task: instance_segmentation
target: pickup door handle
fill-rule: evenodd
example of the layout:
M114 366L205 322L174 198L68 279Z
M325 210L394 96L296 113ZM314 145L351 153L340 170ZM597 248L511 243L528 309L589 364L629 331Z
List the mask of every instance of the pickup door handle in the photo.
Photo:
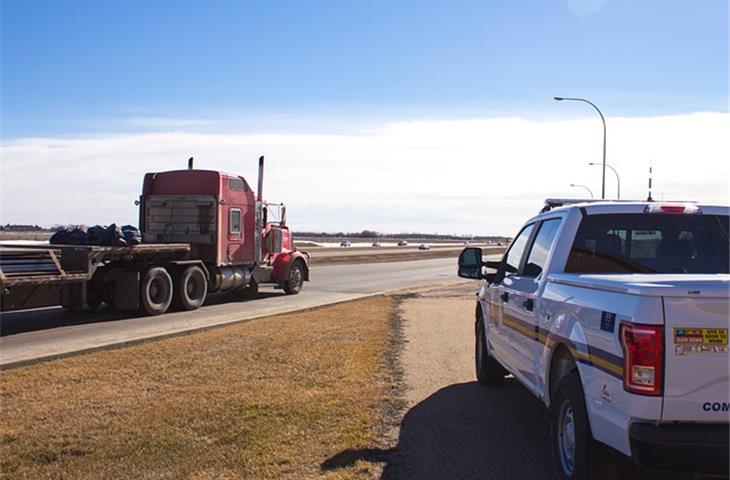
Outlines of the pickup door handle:
M533 311L534 307L534 301L532 298L528 298L522 302L522 306L527 310L529 311Z
M507 303L509 299L509 293L507 292L503 292L500 296L501 301Z

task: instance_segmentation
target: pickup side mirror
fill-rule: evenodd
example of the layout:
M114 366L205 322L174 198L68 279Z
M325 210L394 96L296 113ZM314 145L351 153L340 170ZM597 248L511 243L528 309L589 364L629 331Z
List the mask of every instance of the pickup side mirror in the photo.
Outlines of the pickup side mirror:
M459 256L458 263L458 276L463 278L476 279L481 279L485 278L482 269L484 263L482 260L482 249L480 248L468 247L463 249Z
M459 256L458 265L458 276L463 278L476 279L485 279L490 283L494 283L501 267L501 262L495 262L489 261L485 263L482 259L483 253L481 248L469 247L462 250ZM497 272L491 273L485 273L482 267L497 269Z

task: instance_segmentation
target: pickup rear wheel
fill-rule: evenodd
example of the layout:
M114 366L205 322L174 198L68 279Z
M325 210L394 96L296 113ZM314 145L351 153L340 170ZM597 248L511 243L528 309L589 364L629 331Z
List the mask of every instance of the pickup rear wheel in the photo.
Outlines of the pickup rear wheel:
M553 449L553 456L560 478L567 480L582 480L594 477L595 469L595 451L596 447L588 421L582 385L578 372L574 370L561 379L551 409L551 437Z
M479 384L487 386L495 386L503 383L506 372L500 363L490 356L487 349L486 343L484 321L479 313L475 326L475 358L477 379Z
M143 311L148 315L159 315L165 313L169 307L173 297L173 282L168 272L163 267L155 267L148 270L144 276L140 290L140 303Z
M200 267L196 266L190 266L183 271L176 280L175 293L176 305L185 310L194 310L199 308L204 302L206 298L208 285L206 275Z

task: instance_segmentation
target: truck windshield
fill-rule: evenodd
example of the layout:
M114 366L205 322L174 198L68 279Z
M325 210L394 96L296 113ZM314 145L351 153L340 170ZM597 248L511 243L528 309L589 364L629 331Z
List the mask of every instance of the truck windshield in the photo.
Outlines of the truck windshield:
M645 214L603 214L585 216L581 223L565 268L565 273L728 273L730 264L728 233L729 216L724 215L678 214Z

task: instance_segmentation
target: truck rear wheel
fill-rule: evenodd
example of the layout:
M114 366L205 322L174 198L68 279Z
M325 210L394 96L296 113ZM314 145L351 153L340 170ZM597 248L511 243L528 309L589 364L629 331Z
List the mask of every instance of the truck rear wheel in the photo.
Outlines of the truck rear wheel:
M303 286L304 280L304 269L302 265L301 261L297 260L291 267L286 281L284 285L284 291L288 294L296 294L300 292Z
M560 478L567 480L582 480L594 477L595 469L595 443L593 439L587 415L583 390L579 374L576 369L562 378L552 403L551 412L551 435L553 456Z
M176 279L175 294L176 305L185 310L194 310L199 308L205 301L207 294L208 284L206 276L202 269L197 266L192 266L185 269Z
M476 372L478 383L485 386L495 386L503 383L506 372L500 363L490 356L487 349L485 337L485 330L483 318L480 313L477 319L475 327L475 356Z
M168 309L171 303L173 295L173 282L168 272L163 267L155 267L148 270L144 276L140 290L140 303L143 311L148 315L159 315L165 313Z

